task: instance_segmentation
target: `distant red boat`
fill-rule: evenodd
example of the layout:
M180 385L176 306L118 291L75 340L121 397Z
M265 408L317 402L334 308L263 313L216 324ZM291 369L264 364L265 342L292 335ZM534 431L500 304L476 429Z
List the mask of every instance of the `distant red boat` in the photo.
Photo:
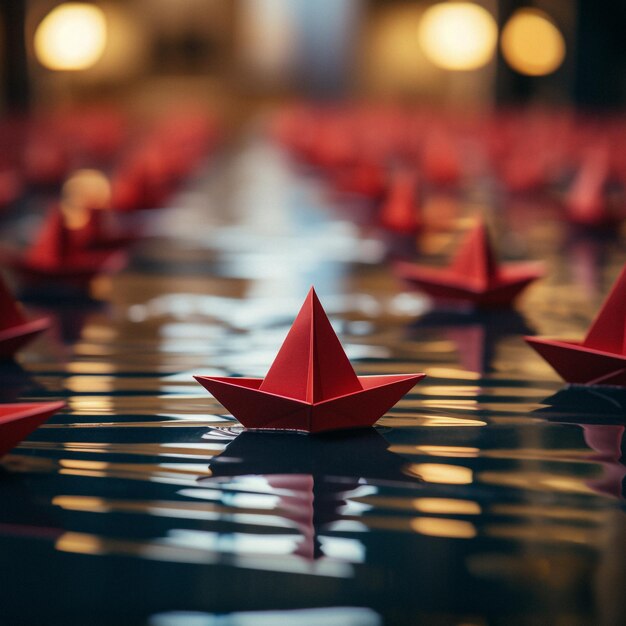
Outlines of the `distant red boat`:
M85 287L94 276L103 273L110 273L122 269L126 262L126 255L123 251L106 249L84 249L76 245L71 235L71 230L64 225L62 213L57 207L52 207L36 240L22 255L17 253L5 255L5 262L16 271L27 285L48 287L56 281L79 289Z
M430 296L437 300L460 303L479 308L503 307L510 306L519 293L530 283L543 275L543 267L537 262L522 262L497 264L486 226L481 221L471 231L448 267L440 268L413 264L406 262L398 262L395 266L395 271L400 277Z
M607 147L597 146L589 150L582 161L579 169L565 198L566 217L571 223L586 228L608 228L618 225L625 215L619 211L610 202L606 189L610 174L609 152Z
M235 378L196 376L196 380L212 394L248 429L291 430L314 433L324 431L372 426L384 414L426 374L413 374L373 376L357 376L352 367L313 289L311 289L273 364L265 378Z
M38 402L34 403L0 404L0 457L5 455L56 412L65 406L65 402Z
M526 341L552 366L563 379L572 384L626 386L626 266L625 266L583 341L576 341L535 337L525 337Z
M387 195L380 208L379 219L382 226L391 231L404 234L413 234L418 232L422 226L422 219L416 175L411 170L401 170L394 173L391 178Z
M28 320L23 313L2 279L0 277L0 360L5 360L13 358L17 351L39 334L48 328L50 323L48 318L41 318L33 320Z

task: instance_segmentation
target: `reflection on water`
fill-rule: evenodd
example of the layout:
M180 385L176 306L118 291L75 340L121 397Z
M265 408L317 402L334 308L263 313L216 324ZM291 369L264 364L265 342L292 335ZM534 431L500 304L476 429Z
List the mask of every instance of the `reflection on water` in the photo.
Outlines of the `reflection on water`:
M418 339L421 335L432 339L433 334L453 343L457 352L459 361L463 369L480 374L485 374L507 365L506 361L501 364L497 364L497 347L503 340L530 334L534 332L528 325L523 316L514 310L488 311L468 312L433 311L422 316L411 325L408 332L409 337Z
M233 613L228 616L189 612L178 612L162 613L151 617L147 626L382 626L382 620L374 611L364 608L339 607L333 608L275 611L262 611Z
M294 554L313 561L333 553L338 558L363 561L364 554L360 541L343 537L320 536L325 529L331 529L338 521L340 528L363 530L367 529L367 517L358 520L369 506L356 502L356 498L376 492L376 482L407 484L408 480L403 470L403 459L387 451L388 443L373 429L364 429L351 432L312 437L299 434L283 434L252 432L242 432L229 444L221 455L215 457L210 464L211 476L200 482L210 484L228 477L237 477L235 483L253 475L256 484L262 481L265 494L274 496L276 509L282 512L281 517L292 522L302 538L293 549ZM357 448L360 454L353 454Z
M332 204L319 182L308 179L278 153L255 140L213 177L202 177L178 208L152 215L155 238L135 248L130 268L99 293L105 303L62 308L47 302L46 313L56 317L58 332L44 336L2 373L2 399L65 397L68 406L5 458L0 476L0 550L7 575L0 586L2 617L7 623L122 624L160 625L335 624L598 624L608 626L626 623L622 592L626 546L624 506L624 392L566 388L518 336L527 333L580 337L625 256L620 246L561 245L562 236L553 222L523 221L526 256L549 260L553 272L523 298L520 313L464 314L428 312L428 301L393 281L385 264L385 241L366 221L367 209L353 199L358 226ZM195 384L192 374L264 376L311 282L322 295L330 317L359 375L426 371L429 375L370 430L322 438L242 432L237 422ZM420 237L421 256L429 263L448 257L453 236L438 230ZM502 210L498 228L507 233L516 215ZM461 215L473 211L459 198L449 199ZM265 214L252 210L262 200ZM235 223L221 226L222 214Z
M587 388L579 386L569 386L543 401L546 407L536 411L551 420L579 425L582 430L585 443L593 452L592 459L602 468L598 476L588 481L587 485L596 492L622 499L626 498L626 440L625 436L626 390L619 388Z

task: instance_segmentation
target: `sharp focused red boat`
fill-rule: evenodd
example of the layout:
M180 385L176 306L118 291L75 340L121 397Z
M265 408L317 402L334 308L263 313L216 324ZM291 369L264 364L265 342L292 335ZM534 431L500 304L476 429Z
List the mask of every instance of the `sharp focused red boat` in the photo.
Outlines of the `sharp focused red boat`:
M65 402L37 402L33 403L20 403L0 405L0 457L5 455L55 413L65 406Z
M311 289L266 378L233 378L196 376L196 380L218 399L248 429L293 430L313 433L324 431L371 426L426 374L370 376L357 376L352 367L313 289Z

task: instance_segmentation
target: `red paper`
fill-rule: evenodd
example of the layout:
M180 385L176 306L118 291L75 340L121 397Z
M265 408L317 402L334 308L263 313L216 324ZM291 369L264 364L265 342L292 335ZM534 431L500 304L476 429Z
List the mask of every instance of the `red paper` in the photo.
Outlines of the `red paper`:
M533 337L526 337L526 341L569 383L592 385L607 385L626 386L626 266L625 266L587 334L583 342Z
M100 273L118 271L125 263L125 254L120 251L108 249L90 249L83 247L84 241L93 235L92 226L88 222L85 233L78 232L76 236L65 224L61 210L55 206L48 213L44 223L35 241L23 255L9 258L7 262L30 282L46 281L50 279L59 279L81 285L85 284L94 276Z
M481 222L470 232L449 267L438 268L401 262L396 264L396 273L405 280L436 299L460 302L479 307L489 307L510 306L519 293L532 281L543 275L543 269L540 264L531 262L497 264L491 244L486 226Z
M56 412L66 405L62 402L40 402L36 403L21 403L0 405L0 457L5 455Z
M361 195L373 199L378 199L384 192L386 181L386 172L383 166L370 161L360 161L360 162L343 167L339 169L332 175L332 179L337 190L344 193Z
M31 321L27 320L20 308L2 279L0 277L0 360L12 358L19 349L44 330L48 328L50 321L46 318L42 318Z
M420 207L418 201L417 178L411 171L399 171L392 177L386 198L381 207L379 219L382 225L390 230L401 233L412 234L419 230L422 224Z
M601 147L589 151L582 162L579 170L565 201L568 218L574 223L584 226L598 226L609 225L619 220L608 210L608 203L605 192L605 187L609 174L609 155L607 149Z
M329 430L371 426L426 374L371 376L360 377L356 375L313 289L312 288L265 379L197 376L197 380L212 394L248 429L294 430L314 433Z

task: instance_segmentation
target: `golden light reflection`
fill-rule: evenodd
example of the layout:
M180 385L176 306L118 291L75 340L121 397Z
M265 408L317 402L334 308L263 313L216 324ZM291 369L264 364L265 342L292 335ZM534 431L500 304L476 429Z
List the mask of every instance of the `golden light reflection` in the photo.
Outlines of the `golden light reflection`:
M423 513L455 515L476 515L481 513L481 508L479 504L473 501L456 499L440 498L417 498L413 500L413 507L417 510Z
M70 460L62 459L59 462L60 467L66 468L96 470L94 471L106 470L109 466L108 462L94 461L89 461L74 459Z
M434 456L450 457L469 458L474 458L479 456L480 450L474 447L446 446L422 445L424 446L415 446L413 450L423 454Z
M430 416L420 415L408 419L395 417L387 417L383 418L384 424L388 426L398 427L422 425L430 427L483 427L488 424L481 420L466 419L462 418L450 417Z
M113 398L109 396L76 396L68 398L67 403L72 413L112 413L114 406Z
M418 464L411 464L406 470L412 475L418 476L426 482L432 483L451 484L471 484L473 481L473 473L471 469L463 466L433 463L422 463Z
M492 537L526 542L530 541L543 543L566 542L589 546L599 543L602 533L596 529L579 528L563 525L542 523L535 526L530 526L525 524L493 525L485 528L485 534Z
M57 496L52 499L52 505L68 510L78 511L99 512L110 511L109 507L105 504L103 499L95 497L83 496Z
M55 548L60 551L77 553L82 554L97 554L101 552L102 548L102 543L100 539L93 535L82 533L67 532L60 537L55 544Z
M42 21L35 32L34 45L36 57L43 66L53 70L84 70L94 65L101 57L106 47L107 35L107 23L103 12L98 6L77 2L68 2L55 7Z
M506 62L519 73L531 76L540 76L550 74L560 67L565 57L566 47L564 39L560 31L557 27L544 12L537 9L526 8L518 10L514 13L504 27L501 38L501 49Z
M425 55L434 65L447 70L472 70L480 68L489 62L493 56L497 40L497 26L493 17L485 8L469 2L447 2L433 5L425 11L418 28L418 38Z
M113 392L115 381L112 377L101 375L103 376L71 376L66 379L65 384L67 390L77 393L85 392L100 393L108 393Z
M465 521L435 518L416 518L411 521L411 528L416 532L425 535L437 537L458 538L474 538L477 534L476 529L472 523Z
M456 379L472 381L479 380L481 377L479 373L450 367L441 367L437 366L429 368L429 378Z
M479 481L484 483L507 487L511 489L518 489L538 491L575 493L584 494L592 494L593 490L586 485L583 477L558 476L544 472L503 472L486 471L481 473L476 477Z

